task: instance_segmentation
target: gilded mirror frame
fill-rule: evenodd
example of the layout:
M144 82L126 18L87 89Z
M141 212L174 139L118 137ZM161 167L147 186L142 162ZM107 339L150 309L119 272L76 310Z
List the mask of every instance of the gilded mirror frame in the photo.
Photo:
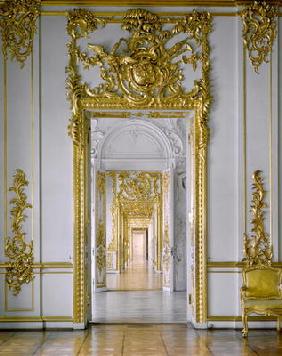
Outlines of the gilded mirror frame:
M67 31L70 37L68 45L69 59L66 84L72 111L69 128L69 133L73 141L73 187L74 209L74 263L73 314L74 326L83 327L87 324L90 300L87 271L87 253L86 248L90 238L89 168L90 162L90 144L89 135L91 114L88 113L94 109L102 117L110 117L106 110L112 112L114 117L129 117L133 109L142 116L141 110L150 110L148 117L155 118L182 117L187 112L195 112L190 137L192 152L192 185L193 205L192 209L193 281L192 307L194 324L205 324L207 320L207 230L208 204L207 200L208 184L208 140L209 136L208 117L211 99L210 92L210 57L209 34L212 30L210 13L194 11L188 14L180 14L174 19L160 17L144 9L128 10L121 21L122 27L130 33L128 40L120 39L109 54L102 46L92 45L88 48L95 54L91 56L86 52L81 51L78 42L81 38L85 39L100 26L105 26L107 19L98 17L94 12L82 9L75 9L68 13ZM172 58L188 50L190 55L182 56L182 62L196 67L200 61L202 78L195 82L191 91L185 91L182 85L183 78L180 73L179 62L173 63ZM83 82L78 63L82 63L84 67L99 65L101 70L101 76L104 81L99 87L92 89L87 83ZM169 50L161 42L181 32L188 37L184 45L183 41ZM158 49L154 54L154 59L148 58L152 53L145 48L139 49L137 44L144 39L154 42ZM151 67L156 82L147 82L146 74L140 74L140 61ZM129 53L124 57L115 52L122 41L126 42ZM200 54L188 45L191 39L201 48ZM163 30L162 25L172 23L174 27L172 31ZM138 65L135 77L130 76ZM141 59L137 57L143 51Z

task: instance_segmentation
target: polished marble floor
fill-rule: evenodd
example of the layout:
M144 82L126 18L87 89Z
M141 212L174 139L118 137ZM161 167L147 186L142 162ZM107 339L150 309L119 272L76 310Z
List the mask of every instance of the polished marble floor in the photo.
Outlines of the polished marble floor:
M87 355L106 356L137 356L141 355L154 356L183 356L187 355L204 356L208 355L225 356L250 355L282 355L282 334L278 334L274 331L264 330L251 330L248 340L242 339L240 331L230 330L195 330L182 324L150 325L132 325L98 325L83 331L0 331L0 355L11 356L47 355L62 356Z
M131 262L125 271L119 274L112 274L108 273L106 277L107 290L158 290L162 288L162 274L155 272L151 266L148 266L147 262L143 260L137 262Z
M180 292L168 293L160 291L127 291L123 292L119 291L118 292L111 291L107 292L102 292L94 294L93 307L93 321L97 323L173 323L186 322L186 292Z

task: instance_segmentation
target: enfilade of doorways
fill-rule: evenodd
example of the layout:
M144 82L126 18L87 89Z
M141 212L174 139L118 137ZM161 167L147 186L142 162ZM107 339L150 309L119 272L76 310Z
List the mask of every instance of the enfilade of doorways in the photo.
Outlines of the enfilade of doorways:
M114 203L109 207L111 201L116 200L107 198L103 202L107 205L103 209L106 213L106 227L105 235L108 236L107 230L110 225L111 234L106 244L106 254L107 258L105 284L101 289L94 292L92 309L93 323L121 323L125 322L136 323L155 323L186 322L186 292L175 292L162 290L164 278L162 268L163 253L162 249L164 234L162 203L165 198L161 200L161 205L150 202L140 202L136 201L132 204L133 198L123 204L123 209L117 209ZM134 177L136 187L142 187L142 181L138 182L138 174L142 179L142 172L130 172ZM120 241L115 245L118 251L114 251L112 239L116 237ZM157 174L162 178L163 172L154 172L153 176ZM104 175L113 177L113 172ZM146 176L150 173L143 172Z

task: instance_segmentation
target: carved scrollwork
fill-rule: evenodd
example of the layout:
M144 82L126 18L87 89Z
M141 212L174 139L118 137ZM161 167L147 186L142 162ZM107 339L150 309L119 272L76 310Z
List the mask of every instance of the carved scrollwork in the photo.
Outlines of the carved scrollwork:
M105 229L105 225L104 223L100 221L97 228L97 236L96 247L97 245L96 252L96 262L98 269L100 273L105 269L106 265L106 248Z
M277 28L278 8L264 1L255 1L252 5L246 7L241 14L243 25L243 40L245 48L248 50L250 62L257 74L260 66L263 62L268 62L271 54L274 41L277 35Z
M118 174L119 184L119 195L118 193L119 200L136 201L145 201L154 200L154 198L160 194L161 178L159 174L151 172L138 171L134 172L123 171Z
M5 1L0 7L0 29L2 37L2 51L5 59L7 59L9 53L12 60L15 59L23 66L27 58L31 53L33 48L33 40L36 30L36 22L40 12L40 0L11 0L9 1Z
M24 191L25 187L29 185L24 172L18 168L14 177L13 185L8 190L15 193L15 197L9 201L12 206L11 211L11 219L12 217L11 228L14 237L5 237L5 254L9 259L9 267L7 268L6 279L7 284L12 291L14 295L18 295L21 290L21 286L25 283L28 284L34 279L33 266L33 245L32 241L28 243L25 240L25 234L23 230L23 224L26 219L25 210L32 208L32 205L27 202L27 197Z
M259 265L271 265L272 258L273 252L273 247L269 235L265 232L264 221L264 208L266 207L266 203L264 201L265 191L263 185L263 179L261 176L262 171L258 170L253 173L253 183L252 188L253 188L251 208L252 216L253 216L251 220L253 234L249 238L247 234L244 234L244 260L247 262L248 266Z
M211 30L211 23L209 15L195 12L190 16L180 18L178 23L171 30L164 30L161 18L144 9L133 9L127 11L122 22L122 28L130 33L129 38L122 38L114 44L111 50L107 50L99 44L88 43L87 49L81 49L76 41L82 37L87 37L99 24L104 25L94 14L88 11L72 13L69 14L67 30L73 40L69 43L70 62L67 71L69 75L67 82L70 99L75 102L71 97L75 90L81 98L90 99L97 100L97 107L120 107L124 108L145 107L181 107L191 106L193 96L200 90L200 86L196 84L193 90L189 91L185 90L183 86L184 76L180 65L191 64L195 70L198 64L202 63L203 70L207 70L206 66L209 61L204 62L206 56L201 47L203 40ZM73 75L77 70L76 63L81 63L85 70L99 65L102 83L92 88L85 82L81 83L81 77ZM180 33L185 34L185 38L172 45L168 44ZM202 87L205 82L203 77Z

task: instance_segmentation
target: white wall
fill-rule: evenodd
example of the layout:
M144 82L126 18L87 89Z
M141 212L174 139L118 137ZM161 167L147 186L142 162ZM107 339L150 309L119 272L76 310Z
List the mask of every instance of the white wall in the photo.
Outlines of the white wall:
M22 318L33 317L38 321L35 326L40 327L45 316L58 321L70 321L72 316L72 257L73 253L72 168L72 141L67 135L67 128L70 112L65 89L65 67L67 63L67 40L65 16L44 16L40 19L34 43L33 62L30 57L22 70L16 62L7 62L7 87L4 86L3 56L0 54L0 103L1 107L0 120L1 149L0 160L0 223L0 320L14 316ZM278 118L282 118L282 108L278 103L282 101L281 67L282 29L282 18L279 19L279 35L274 47L271 65L262 65L259 75L255 74L247 58L244 63L241 33L241 19L237 16L214 16L213 32L210 37L212 66L211 81L213 101L209 123L211 130L209 157L209 232L208 236L209 278L209 314L211 321L213 316L222 317L240 315L239 301L240 273L227 265L218 270L215 263L240 261L242 257L242 235L244 231L250 232L249 217L251 176L254 170L262 169L267 192L266 231L270 233L274 242L275 261L281 261L282 252L281 231L278 224L282 217L281 211L282 195L281 191L282 155L281 145L282 129ZM5 292L4 273L5 269L3 265L5 261L3 238L7 224L9 235L9 211L5 215L5 190L11 185L12 176L17 168L24 169L30 182L27 192L28 200L33 206L24 225L27 241L34 240L34 262L39 263L49 263L48 268L35 269L35 278L33 283L23 287L22 293L16 298ZM110 46L114 36L119 37L124 34L117 24L111 25L112 31L103 31L104 37L99 36L100 43ZM99 11L122 11L126 8L107 8L95 9ZM220 13L234 11L230 7L211 10ZM170 7L160 9L153 7L151 11L172 11ZM187 84L192 83L194 74L188 72ZM173 11L184 11L184 8L175 8ZM64 10L49 7L48 10ZM0 323L0 327L5 327L5 323ZM5 102L5 89L8 97ZM5 104L8 112L5 117Z

